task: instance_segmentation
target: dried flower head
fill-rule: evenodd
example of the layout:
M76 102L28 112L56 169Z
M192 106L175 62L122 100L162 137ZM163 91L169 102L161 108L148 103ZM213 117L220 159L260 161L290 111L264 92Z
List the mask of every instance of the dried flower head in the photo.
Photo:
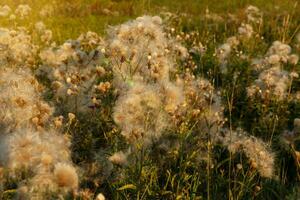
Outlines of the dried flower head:
M113 164L122 165L126 165L127 163L127 156L124 152L120 151L121 152L117 152L113 154L113 155L108 158L110 162L111 161Z
M74 167L68 164L63 163L59 163L55 165L54 174L55 178L55 182L57 183L59 187L63 187L72 189L76 189L78 186L78 177L76 171Z
M95 200L105 200L105 196L101 193L99 193L96 198Z
M248 136L245 132L239 129L237 131L233 131L233 132L228 131L226 135L221 140L224 145L227 146L228 150L233 153L236 153L241 151L245 153L245 155L249 158L251 165L254 169L257 169L259 173L262 177L271 178L273 177L274 173L274 153L271 152L267 144L265 143L261 140L252 136Z

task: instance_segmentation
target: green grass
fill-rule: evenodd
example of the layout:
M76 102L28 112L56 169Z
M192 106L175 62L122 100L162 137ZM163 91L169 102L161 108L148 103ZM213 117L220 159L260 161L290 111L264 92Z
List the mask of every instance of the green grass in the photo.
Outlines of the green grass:
M53 30L55 40L61 42L71 38L77 38L82 32L93 31L102 34L104 33L107 26L118 24L141 15L158 15L163 11L167 11L182 14L187 13L190 22L194 28L201 27L201 20L207 8L212 12L215 12L222 16L228 13L238 13L248 5L253 5L258 7L267 12L272 12L275 10L274 6L277 6L279 11L291 13L291 11L299 10L300 7L297 0L270 0L266 1L262 0L228 0L224 1L214 0L157 0L64 0L60 1L56 0L53 1L37 0L24 1L20 0L2 0L0 5L4 5L6 4L14 8L21 3L27 3L34 9L30 18L30 22L43 20L49 29ZM41 18L38 13L46 4L53 4L54 10L52 17ZM107 15L103 13L103 9L108 9L119 14ZM4 22L0 20L0 24Z

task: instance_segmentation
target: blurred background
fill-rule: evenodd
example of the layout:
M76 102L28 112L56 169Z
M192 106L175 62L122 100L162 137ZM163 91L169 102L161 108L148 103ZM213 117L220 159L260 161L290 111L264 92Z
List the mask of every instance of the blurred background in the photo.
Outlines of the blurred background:
M248 5L253 5L258 7L266 13L268 11L275 14L276 9L281 12L292 13L296 10L299 10L299 5L297 0L226 0L222 1L218 0L1 0L0 5L8 5L14 10L20 4L28 4L32 9L31 16L27 19L29 24L38 21L42 21L53 31L54 39L61 42L71 38L77 38L82 32L92 31L103 34L107 26L121 23L129 19L133 19L138 16L145 15L159 15L169 12L184 16L187 20L184 26L189 26L195 28L199 27L203 18L209 14L211 19L221 22L229 18L231 13L237 14L242 11ZM0 24L10 23L9 21L0 19ZM219 13L217 14L211 14L212 13Z

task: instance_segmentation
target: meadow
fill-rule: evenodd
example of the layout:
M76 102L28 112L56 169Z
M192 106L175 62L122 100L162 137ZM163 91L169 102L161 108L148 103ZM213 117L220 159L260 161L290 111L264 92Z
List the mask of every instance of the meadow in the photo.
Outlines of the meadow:
M0 5L0 199L37 200L53 199L104 200L221 200L226 199L233 200L264 199L293 200L300 199L300 65L299 61L300 47L300 2L296 0L184 0L25 0L1 0Z

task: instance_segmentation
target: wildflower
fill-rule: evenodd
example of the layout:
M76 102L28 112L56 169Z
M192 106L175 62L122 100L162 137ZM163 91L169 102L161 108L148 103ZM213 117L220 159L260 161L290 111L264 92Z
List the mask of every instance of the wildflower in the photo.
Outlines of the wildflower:
M53 35L52 31L47 29L48 30L44 30L42 35L41 36L41 40L46 43L49 43L52 39Z
M170 113L174 113L175 111L182 102L184 101L184 97L183 93L182 88L170 83L165 83L162 88L161 91L162 89L161 93L162 93L165 95L164 100L164 104L165 104L164 108L166 112Z
M46 166L48 166L53 163L53 157L51 155L44 153L43 153L41 157L41 163Z
M280 61L284 62L285 63L286 63L289 57L289 55L291 52L291 48L290 46L279 41L275 41L269 49L266 55L267 56L278 55L280 57Z
M239 36L240 35L243 39L243 37L246 38L250 38L252 35L254 31L253 30L252 26L248 24L242 24L238 29Z
M288 86L289 82L289 77L287 72L286 71L282 71L276 67L274 67L264 71L259 75L259 79L256 80L255 84L249 87L248 91L252 90L255 88L261 91L260 94L261 98L264 99L268 98L270 96L268 92L266 91L272 91L272 96L273 96L281 100L283 100L287 95ZM249 92L249 96L251 96Z
M33 125L34 124L37 126L39 122L39 118L37 117L36 117L32 118Z
M264 62L266 61L262 58L255 58L251 60L251 64L254 68L256 71L260 71L264 68L265 64Z
M11 8L7 5L3 5L5 6L0 6L0 17L5 17L9 15L11 11Z
M101 66L97 66L96 69L96 71L99 76L103 76L106 72L105 68L104 68Z
M105 196L101 193L99 193L96 198L95 200L105 200Z
M214 138L222 125L224 120L222 115L223 111L221 104L219 94L215 93L214 88L209 82L209 81L203 78L195 78L190 74L186 72L184 79L177 84L182 84L182 88L184 99L182 103L180 103L176 112L178 116L179 115L183 117L191 115L195 117L199 122L199 127L203 132L207 132L211 134L212 138Z
M247 17L248 21L257 23L261 23L262 21L262 12L256 7L252 5L250 5L246 8L246 12L245 10Z
M40 16L43 17L49 17L53 14L54 10L53 6L49 4L47 4L43 7L42 8L39 13Z
M59 187L63 187L71 189L76 189L78 186L78 177L75 168L70 165L63 163L59 163L55 165L54 174L55 180Z
M280 56L276 54L272 55L268 57L268 61L270 64L275 65L279 63L280 61Z
M41 22L37 22L35 25L35 29L40 33L42 33L46 28L44 23L40 21Z
M119 152L117 152L113 154L113 155L109 157L109 162L110 160L113 164L122 165L126 165L127 161L127 155L121 151Z
M229 37L226 41L226 43L230 45L230 46L234 48L238 46L240 42L236 36L231 36L233 37Z
M261 140L252 136L248 136L246 133L239 129L239 130L231 132L226 134L224 138L221 139L224 145L227 146L228 150L233 153L240 152L238 151L243 151L245 154L249 159L253 168L258 170L259 174L263 177L270 178L272 178L274 171L274 155L269 149L267 145Z
M141 140L147 142L152 139L155 139L160 137L164 129L168 126L166 122L167 117L166 113L161 111L162 103L161 99L157 95L156 88L151 86L144 85L140 83L141 84L134 85L127 93L123 95L118 99L114 108L113 118L117 125L119 125L122 131L122 135L130 142L140 141Z
M63 116L58 116L60 117L56 117L54 120L54 123L56 128L60 128L62 126L63 122Z
M295 54L291 54L293 55L290 55L288 59L289 61L289 63L293 64L291 65L296 65L297 64L299 60L299 56Z
M69 89L71 88L67 89L67 94L71 96L72 95L76 93L71 89Z
M31 11L31 7L29 5L25 4L20 4L15 11L16 15L20 16L21 19L23 19L23 18L28 16Z
M227 71L227 66L226 68L227 62L227 60L232 50L232 48L230 44L225 43L223 44L217 49L216 54L220 64L221 64L221 69L222 73L226 73Z
M134 81L139 81L143 80L143 82L162 81L162 80L169 81L169 73L173 67L173 59L171 52L176 52L183 57L186 56L186 49L176 42L165 37L161 23L161 19L158 17L143 16L136 19L136 20L128 22L119 26L113 27L109 30L109 37L108 44L109 42L108 55L111 55L114 74L114 81L117 87L121 88L125 87L123 79L130 79ZM131 66L135 66L135 70L130 70Z
M111 86L110 82L102 82L98 85L94 87L97 87L95 88L102 92L104 93L104 92L108 91L111 87Z
M293 71L288 75L292 78L298 78L299 76L299 74L297 72Z
M74 113L74 111L87 114L90 110L91 105L92 107L91 100L96 94L96 88L93 87L98 76L104 77L107 73L104 67L99 67L103 65L99 53L97 49L103 46L99 44L103 41L96 33L90 32L81 35L77 40L70 40L58 47L45 49L39 54L44 64L39 69L39 73L44 75L51 80L54 91L54 97L57 101L57 105L63 106L66 111ZM110 88L109 80L100 88L106 91ZM96 45L95 49L87 51L83 51L84 48L94 48Z
M238 163L240 164L236 164L238 165L236 166L238 170L241 170L243 168L242 164Z
M68 113L68 117L70 122L71 122L76 118L75 114L72 113Z
M43 125L49 118L53 111L53 109L46 104L41 100L40 90L40 86L35 78L31 75L29 70L23 69L14 69L3 67L0 71L0 76L1 82L0 86L1 90L0 105L0 116L1 122L11 127L16 126L24 126L32 121L36 125ZM22 115L19 114L22 113Z
M289 61L294 63L297 62L297 56L293 55L294 54L290 55L291 51L291 47L290 46L279 41L275 41L272 45L268 50L265 57L261 62L262 70L258 78L253 85L247 88L248 94L249 97L253 97L257 93L263 100L270 97L274 97L282 100L286 98L291 77L298 76L294 73L292 73L288 77L288 72L282 69L281 64Z

